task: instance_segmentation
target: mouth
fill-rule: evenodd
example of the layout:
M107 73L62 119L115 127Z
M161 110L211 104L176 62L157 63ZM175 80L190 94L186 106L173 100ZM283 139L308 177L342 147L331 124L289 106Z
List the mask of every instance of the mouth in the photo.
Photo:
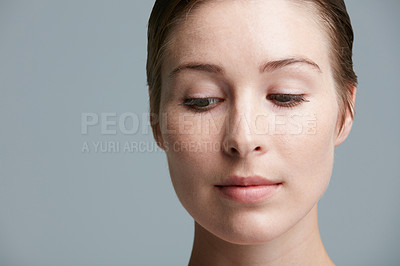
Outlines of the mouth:
M241 203L247 203L251 204L258 203L266 201L275 195L278 190L282 185L282 182L274 181L258 176L243 177L237 176L232 176L222 182L222 183L215 185L216 189L219 191L220 195L229 200Z

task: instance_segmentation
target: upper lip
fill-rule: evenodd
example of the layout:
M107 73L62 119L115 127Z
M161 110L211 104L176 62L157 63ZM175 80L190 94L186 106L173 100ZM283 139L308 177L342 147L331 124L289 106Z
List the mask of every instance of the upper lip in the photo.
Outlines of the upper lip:
M274 181L270 180L264 177L258 176L249 176L245 177L241 176L231 176L222 182L216 185L216 186L220 187L227 186L249 186L266 185L270 185L279 184L282 182Z

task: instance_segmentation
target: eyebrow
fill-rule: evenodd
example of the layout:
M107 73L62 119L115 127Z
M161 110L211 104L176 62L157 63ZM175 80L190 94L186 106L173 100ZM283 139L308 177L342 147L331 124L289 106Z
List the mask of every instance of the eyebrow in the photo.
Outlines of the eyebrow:
M291 65L298 64L304 64L309 66L313 68L319 72L322 73L321 69L318 64L309 59L305 58L288 58L284 59L277 60L269 61L261 65L259 69L260 73L267 72L271 72ZM188 63L179 66L174 69L169 75L170 78L172 78L180 72L184 70L192 70L210 73L215 74L224 74L224 69L219 66L214 64L194 63Z
M169 76L171 78L173 78L175 75L184 70L194 70L198 71L211 73L218 74L224 74L224 72L223 68L217 65L212 64L194 63L189 63L187 64L186 64L179 66L172 71Z
M260 67L260 72L271 72L278 69L283 68L290 65L297 64L304 64L310 66L319 72L322 73L321 69L318 64L309 59L305 58L287 58L285 59L284 59L272 61L267 62Z

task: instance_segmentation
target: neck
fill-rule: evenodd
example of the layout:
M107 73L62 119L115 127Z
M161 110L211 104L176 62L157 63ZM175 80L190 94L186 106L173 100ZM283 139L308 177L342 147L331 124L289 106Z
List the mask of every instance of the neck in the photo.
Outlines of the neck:
M191 257L189 262L189 266L215 265L266 265L270 266L279 265L334 265L328 256L322 243L318 227L318 221L317 204L313 209L300 221L293 227L282 235L275 239L265 243L253 245L243 245L235 244L225 241L214 235L195 222L195 234L193 247Z

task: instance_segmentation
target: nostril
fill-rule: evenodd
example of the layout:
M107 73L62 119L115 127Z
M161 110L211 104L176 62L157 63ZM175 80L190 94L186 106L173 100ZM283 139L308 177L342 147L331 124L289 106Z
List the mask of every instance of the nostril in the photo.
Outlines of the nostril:
M258 151L262 150L261 149L261 148L262 147L258 146L253 150Z

